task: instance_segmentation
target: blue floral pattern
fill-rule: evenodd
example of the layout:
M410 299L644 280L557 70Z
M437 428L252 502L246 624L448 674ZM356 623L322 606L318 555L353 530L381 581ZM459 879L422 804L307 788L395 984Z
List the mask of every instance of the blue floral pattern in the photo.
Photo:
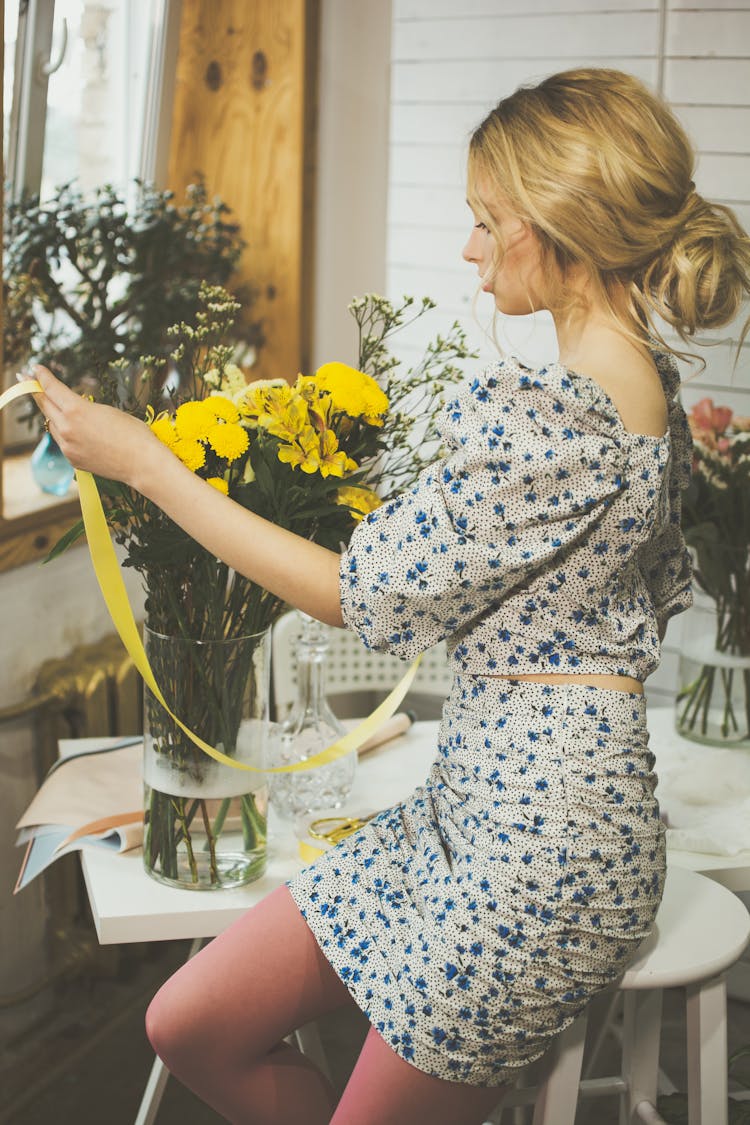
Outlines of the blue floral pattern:
M449 455L424 470L412 490L375 510L357 528L341 561L341 602L345 620L369 648L411 658L444 638L455 670L475 674L565 671L622 674L644 680L660 663L660 632L669 617L691 605L691 564L680 529L681 492L689 482L693 447L685 413L674 397L680 382L673 359L665 353L654 354L669 403L669 426L663 438L627 432L611 399L596 382L556 363L534 372L511 360L497 362L463 387L442 413L442 434Z
M437 757L425 785L299 873L288 886L326 956L372 1024L399 1055L423 1071L450 1080L491 1087L516 1078L520 1068L539 1057L592 996L620 975L651 927L661 897L665 868L663 831L654 794L653 757L648 749L644 695L567 682L557 685L457 675L442 714Z
M371 513L355 531L340 567L342 613L367 646L409 659L445 637L454 672L452 691L444 706L435 761L424 785L291 879L289 888L326 956L374 1027L402 1058L432 1075L479 1085L502 1084L542 1053L594 994L618 977L651 927L664 885L664 849L643 695L564 681L554 685L491 676L534 672L621 673L643 680L659 664L660 632L669 617L691 604L691 564L680 530L680 494L690 481L691 447L686 417L675 397L679 380L670 356L654 353L669 404L669 429L662 438L627 432L611 399L595 381L555 364L533 371L512 360L500 361L463 385L441 415L447 455L425 470L411 490Z

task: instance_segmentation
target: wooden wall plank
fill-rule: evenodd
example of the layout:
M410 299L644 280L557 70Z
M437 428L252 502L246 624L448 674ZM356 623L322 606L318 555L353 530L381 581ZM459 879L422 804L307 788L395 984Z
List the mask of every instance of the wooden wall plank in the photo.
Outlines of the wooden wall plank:
M210 193L219 195L232 207L248 245L242 260L240 278L259 288L259 299L254 311L263 318L267 340L256 369L258 375L292 377L308 363L312 223L304 221L311 208L314 164L315 71L318 4L316 0L183 0L179 55L167 183L180 195L199 170L204 173Z

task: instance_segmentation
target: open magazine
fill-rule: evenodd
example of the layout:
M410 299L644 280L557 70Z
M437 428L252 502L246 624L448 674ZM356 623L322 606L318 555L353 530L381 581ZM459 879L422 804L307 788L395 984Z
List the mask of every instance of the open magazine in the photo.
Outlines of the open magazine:
M17 845L26 847L14 893L18 892L62 855L90 844L120 853L141 845L143 835L142 736L65 740L60 741L60 759L54 764L28 808L17 824Z
M16 826L19 832L16 843L25 850L14 893L22 889L61 856L89 845L120 853L143 845L143 825L142 736L60 740L60 757L50 770L36 795ZM358 750L360 757L397 738L408 730L416 716L408 712L399 712L383 722ZM344 727L351 730L360 720L344 720ZM317 839L314 846L319 851L330 845Z

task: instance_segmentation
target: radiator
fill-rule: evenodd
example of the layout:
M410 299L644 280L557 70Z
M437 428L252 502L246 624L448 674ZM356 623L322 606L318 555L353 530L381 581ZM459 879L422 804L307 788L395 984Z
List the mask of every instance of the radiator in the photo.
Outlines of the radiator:
M40 668L31 694L27 700L0 711L0 725L27 719L33 724L35 780L39 785L58 756L58 739L142 733L142 680L117 636L112 635L94 643L76 647L66 657L45 662ZM78 855L74 853L62 857L40 876L44 881L52 960L54 965L87 966L108 974L116 971L118 959L112 947L99 947L92 926Z

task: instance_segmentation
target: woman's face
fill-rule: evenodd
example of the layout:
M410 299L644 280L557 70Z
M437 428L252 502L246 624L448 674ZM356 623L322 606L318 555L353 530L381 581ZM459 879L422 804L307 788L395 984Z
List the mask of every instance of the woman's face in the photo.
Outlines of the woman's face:
M542 276L540 248L531 228L497 197L488 199L480 179L477 183L478 193L492 218L495 235L478 215L474 214L474 225L463 251L464 260L476 265L482 284L482 290L493 294L497 309L508 316L525 315L545 307L540 296Z

